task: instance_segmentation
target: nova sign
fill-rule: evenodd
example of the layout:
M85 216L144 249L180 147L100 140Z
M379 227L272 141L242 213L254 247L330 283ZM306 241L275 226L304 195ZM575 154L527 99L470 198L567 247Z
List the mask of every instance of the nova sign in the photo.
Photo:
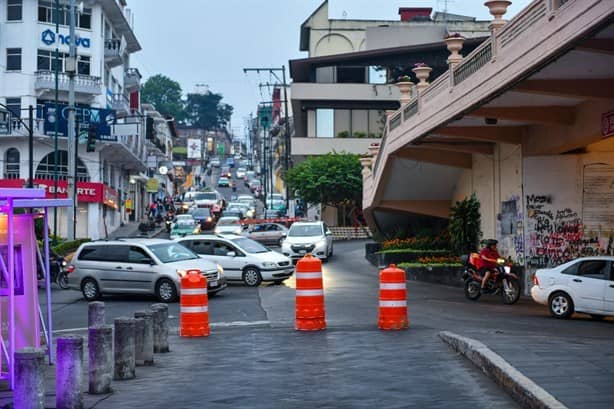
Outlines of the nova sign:
M50 29L44 30L41 35L41 40L45 45L50 46L56 42L56 33ZM91 44L90 40L91 39L77 36L75 43L77 47L81 46L85 48L90 48ZM59 39L59 43L65 45L71 45L71 39L69 35L57 34L57 36Z

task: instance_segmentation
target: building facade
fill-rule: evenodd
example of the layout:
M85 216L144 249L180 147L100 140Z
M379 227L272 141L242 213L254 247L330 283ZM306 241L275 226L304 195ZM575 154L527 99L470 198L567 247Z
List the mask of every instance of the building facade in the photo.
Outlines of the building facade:
M148 149L144 141L145 130L139 99L140 73L130 65L130 55L142 49L132 29L133 16L124 0L96 0L85 2L85 7L77 12L75 41L77 53L75 81L76 116L79 139L76 178L77 184L76 237L102 238L130 218L138 220L143 215L147 197L144 193L146 164ZM32 162L34 185L46 186L49 196L66 197L68 169L67 146L67 111L69 79L67 60L71 41L69 34L69 7L66 1L60 1L59 29L56 33L55 0L2 0L0 4L0 23L2 32L0 58L4 67L0 73L0 102L8 107L10 122L0 138L0 162L3 186L22 186L29 178L29 167ZM58 235L66 237L72 221L68 210L60 210L51 227ZM28 106L33 106L34 115L33 126L34 147L31 160L28 148ZM93 152L88 151L85 141L91 126L96 132L96 144ZM56 107L56 66L58 72L57 81L58 103ZM56 65L56 48L58 52L58 61Z

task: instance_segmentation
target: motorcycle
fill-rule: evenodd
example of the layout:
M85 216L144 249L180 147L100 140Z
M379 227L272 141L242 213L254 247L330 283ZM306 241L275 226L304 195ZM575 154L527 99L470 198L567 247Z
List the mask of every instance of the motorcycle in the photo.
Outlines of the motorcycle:
M497 267L491 270L492 274L482 291L481 286L483 277L476 266L475 260L480 257L477 253L461 256L461 261L465 267L465 270L462 277L464 281L464 291L466 298L473 301L477 301L482 294L493 295L501 294L503 303L506 304L514 304L519 300L520 294L520 284L518 276L511 272L511 265L502 258L497 259Z
M62 289L68 289L68 279L67 272L65 268L67 266L67 262L64 257L51 253L49 256L50 281L55 283ZM45 276L42 268L40 264L37 264L37 277L39 281L43 280Z
M165 218L166 231L169 233L171 232L172 224L174 216L173 216L170 215Z

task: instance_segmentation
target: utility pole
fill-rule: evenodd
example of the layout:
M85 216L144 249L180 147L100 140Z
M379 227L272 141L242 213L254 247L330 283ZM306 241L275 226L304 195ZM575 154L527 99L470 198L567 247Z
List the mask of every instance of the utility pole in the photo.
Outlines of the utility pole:
M245 73L254 71L258 73L261 71L267 71L276 77L282 84L278 84L283 87L284 91L285 131L284 145L284 174L287 172L290 166L290 159L291 143L289 125L288 108L287 87L289 86L286 82L285 69L285 65L280 68L244 68L243 71ZM286 209L289 210L289 192L287 184L284 182L285 188ZM282 73L282 80L275 73L281 71ZM268 86L272 84L265 83L267 84L260 84L260 86Z
M58 191L58 168L57 164L59 163L58 136L58 132L59 120L56 119L54 126L54 162L56 165L54 168L54 199L57 199ZM55 65L54 69L55 73L55 110L56 118L59 118L59 105L58 101L59 97L59 52L58 45L59 41L56 41L55 54ZM59 0L55 0L55 32L56 38L59 38L59 15L60 7ZM57 244L57 227L58 223L57 218L57 207L53 207L53 222L54 226L53 231L53 241L54 245Z
M73 208L69 219L67 236L68 240L75 240L76 230L76 221L75 217L77 205L75 172L76 168L75 153L77 149L75 135L75 88L76 62L76 48L75 25L76 25L75 0L70 0L70 32L69 58L66 62L66 70L69 76L68 113L68 134L67 138L68 164L68 173L67 177L68 185L68 198L74 199Z

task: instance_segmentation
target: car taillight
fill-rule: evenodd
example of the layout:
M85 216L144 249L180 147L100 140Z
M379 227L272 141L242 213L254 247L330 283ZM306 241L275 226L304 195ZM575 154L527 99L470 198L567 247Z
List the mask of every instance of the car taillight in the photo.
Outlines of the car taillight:
M75 265L68 265L66 269L67 273L71 273L74 272L75 267L73 266Z
M539 286L539 281L537 275L534 275L533 280L533 284Z

